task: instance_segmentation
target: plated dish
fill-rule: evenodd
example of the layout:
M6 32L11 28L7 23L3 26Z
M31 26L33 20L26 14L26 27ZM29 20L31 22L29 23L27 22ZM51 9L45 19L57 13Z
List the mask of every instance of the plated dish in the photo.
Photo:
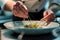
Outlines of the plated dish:
M5 27L11 30L13 30L18 33L24 32L26 34L42 34L51 32L54 28L59 27L59 24L55 22L52 22L47 25L46 24L46 23L38 21L17 21L13 22L8 22L4 24ZM42 24L43 24L43 25L42 26Z

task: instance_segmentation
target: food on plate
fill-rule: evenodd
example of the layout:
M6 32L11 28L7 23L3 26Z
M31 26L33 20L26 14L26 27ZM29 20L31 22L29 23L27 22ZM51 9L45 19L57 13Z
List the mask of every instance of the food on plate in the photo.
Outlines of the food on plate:
M24 25L24 27L29 28L41 28L41 25L38 23L32 23Z

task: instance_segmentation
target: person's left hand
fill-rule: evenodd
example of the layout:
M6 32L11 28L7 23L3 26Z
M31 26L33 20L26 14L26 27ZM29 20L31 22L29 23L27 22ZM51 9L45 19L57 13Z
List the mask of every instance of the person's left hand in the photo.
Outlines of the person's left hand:
M27 8L22 2L18 1L13 7L13 12L14 16L20 17L21 18L28 18L28 9Z
M44 16L40 21L50 22L54 20L55 17L53 12L50 10L46 10L45 12L44 10L43 16Z

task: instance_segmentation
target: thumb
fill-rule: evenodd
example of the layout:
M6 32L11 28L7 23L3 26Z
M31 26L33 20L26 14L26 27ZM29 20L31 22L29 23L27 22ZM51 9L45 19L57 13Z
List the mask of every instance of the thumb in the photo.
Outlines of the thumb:
M44 17L48 15L48 11L44 11L43 15Z

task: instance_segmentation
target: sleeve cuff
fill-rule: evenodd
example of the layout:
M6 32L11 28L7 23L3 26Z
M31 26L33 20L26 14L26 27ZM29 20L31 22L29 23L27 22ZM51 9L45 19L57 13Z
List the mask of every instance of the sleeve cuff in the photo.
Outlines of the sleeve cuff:
M53 0L52 3L56 3L56 4L60 5L60 0Z

